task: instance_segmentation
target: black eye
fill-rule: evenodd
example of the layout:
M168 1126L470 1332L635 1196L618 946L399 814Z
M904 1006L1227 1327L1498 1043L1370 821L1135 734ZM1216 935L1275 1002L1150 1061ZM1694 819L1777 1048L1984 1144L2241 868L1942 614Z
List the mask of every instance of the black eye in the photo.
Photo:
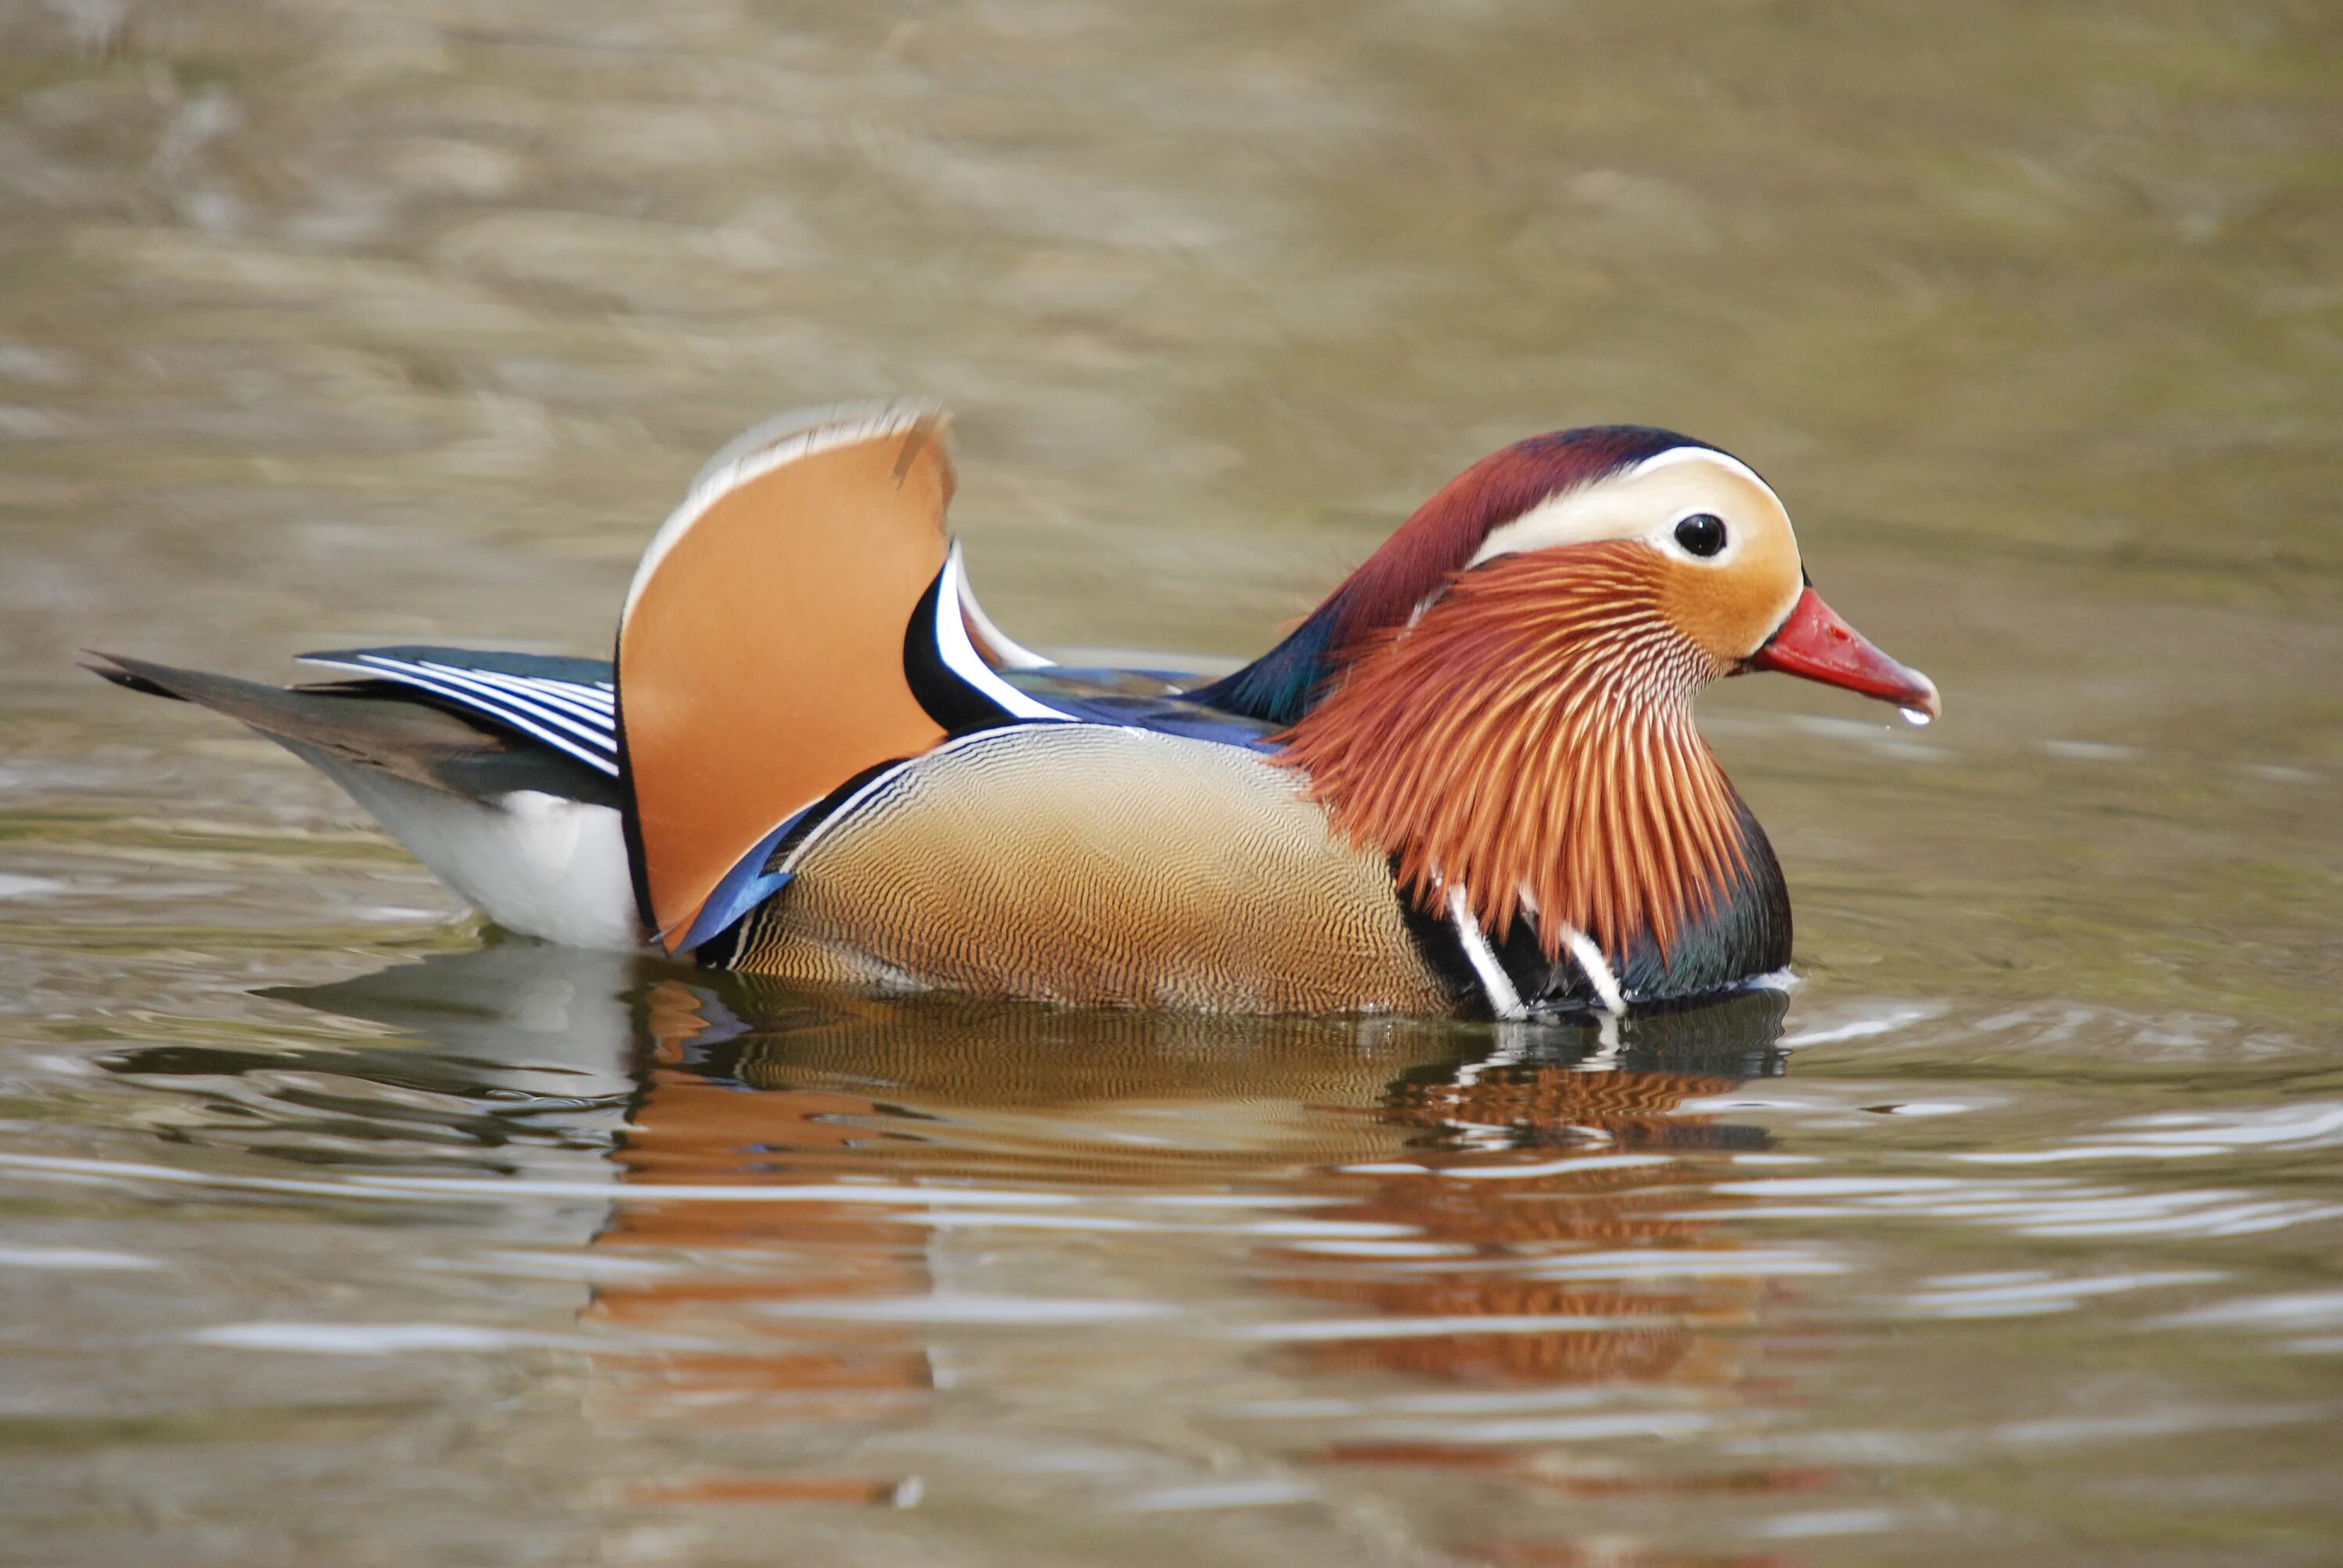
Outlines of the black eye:
M1674 537L1679 545L1688 553L1698 558L1713 558L1725 548L1727 537L1725 523L1714 514L1699 513L1683 518L1675 525Z

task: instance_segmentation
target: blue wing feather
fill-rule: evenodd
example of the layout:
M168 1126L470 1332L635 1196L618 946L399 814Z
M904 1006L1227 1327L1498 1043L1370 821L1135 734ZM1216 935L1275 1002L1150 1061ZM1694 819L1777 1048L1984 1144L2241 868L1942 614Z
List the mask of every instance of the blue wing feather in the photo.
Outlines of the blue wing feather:
M1149 730L1254 750L1270 751L1277 725L1205 706L1186 695L1185 683L1196 678L1173 672L1051 667L1038 669L1001 671L1001 678L1039 701L1076 720Z

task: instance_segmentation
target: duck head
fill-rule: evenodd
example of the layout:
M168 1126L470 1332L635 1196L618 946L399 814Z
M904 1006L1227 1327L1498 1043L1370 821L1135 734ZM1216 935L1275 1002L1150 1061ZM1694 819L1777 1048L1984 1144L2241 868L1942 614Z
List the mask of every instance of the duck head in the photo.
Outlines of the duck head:
M1428 909L1461 903L1500 940L1526 910L1549 956L1581 934L1652 990L1675 990L1703 977L1681 970L1777 968L1787 960L1787 908L1770 849L1692 724L1693 698L1713 679L1765 669L1789 673L1889 701L1925 719L1940 711L1933 682L1883 653L1831 610L1808 582L1787 511L1766 481L1735 457L1685 437L1638 427L1604 427L1536 437L1483 458L1438 492L1276 651L1199 696L1289 726L1282 755L1352 838L1393 855L1401 879Z

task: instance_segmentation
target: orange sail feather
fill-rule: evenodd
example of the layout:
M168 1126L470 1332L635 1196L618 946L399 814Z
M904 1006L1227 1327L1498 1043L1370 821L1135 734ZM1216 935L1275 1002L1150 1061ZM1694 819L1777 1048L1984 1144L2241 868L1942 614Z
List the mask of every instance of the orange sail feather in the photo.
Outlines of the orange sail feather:
M938 413L922 407L884 406L780 422L751 434L716 464L646 551L619 627L618 669L619 715L640 847L640 877L647 922L672 947L725 873L781 822L869 766L930 749L943 735L906 682L901 651L908 620L947 558L944 516L955 484Z

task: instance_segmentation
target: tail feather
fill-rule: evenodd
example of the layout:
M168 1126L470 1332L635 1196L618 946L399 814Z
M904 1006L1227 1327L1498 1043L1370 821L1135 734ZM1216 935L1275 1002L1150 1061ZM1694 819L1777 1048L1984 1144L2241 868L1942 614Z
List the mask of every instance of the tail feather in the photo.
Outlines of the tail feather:
M229 716L283 746L334 779L438 877L507 929L576 946L628 950L639 943L615 780L566 753L436 705L411 687L366 680L287 689L121 656L90 654L86 668L127 689L193 703Z
M397 684L423 694L433 703L476 720L483 719L569 756L614 780L618 769L612 669L608 660L408 645L399 647L318 651L300 656L305 662L344 668L371 681Z
M125 689L190 702L224 714L281 743L464 798L486 800L526 789L593 805L616 807L620 800L615 782L570 758L422 700L387 682L359 681L285 688L124 656L91 652L84 668Z

